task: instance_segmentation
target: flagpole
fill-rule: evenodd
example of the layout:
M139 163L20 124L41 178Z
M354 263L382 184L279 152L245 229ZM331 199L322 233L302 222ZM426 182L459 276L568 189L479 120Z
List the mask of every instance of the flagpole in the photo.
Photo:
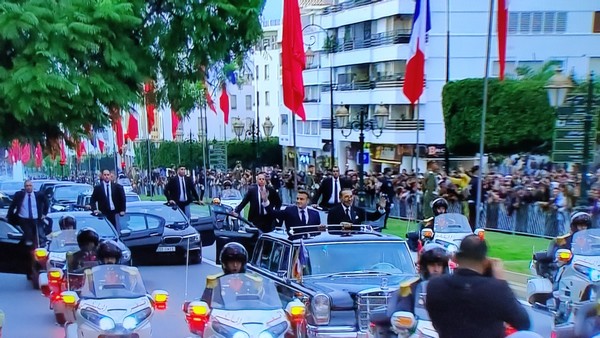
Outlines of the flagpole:
M450 0L447 0L446 3L446 76L445 83L447 84L450 80ZM445 172L448 174L450 171L450 164L449 151L447 145L447 135L445 135L444 144L445 152L444 150L445 168Z
M480 213L482 190L482 177L484 172L486 172L483 167L484 153L485 128L488 100L488 93L489 71L490 58L491 48L492 32L494 9L494 0L490 0L489 17L487 39L487 45L485 63L485 71L483 89L483 103L481 119L479 154L479 178L477 182L476 221L474 228L478 227L480 224Z
M294 155L294 167L293 171L294 189L295 193L297 193L297 180L296 173L298 165L297 161L298 155L296 140L296 119L295 114L296 113L292 112L292 123L293 131L292 129L293 135L293 145L295 154Z
M420 136L420 122L419 118L420 116L419 101L416 101L412 106L414 110L413 112L416 111L417 129L416 134L416 138L415 155L416 161L415 165L416 169L415 173L418 178L419 174L419 158Z
M204 177L204 187L205 195L208 196L208 187L207 183L208 183L207 179L208 173L208 166L209 164L207 156L208 156L208 138L207 129L208 131L207 124L207 117L208 111L206 103L204 106L204 137L203 156L204 172L205 170Z

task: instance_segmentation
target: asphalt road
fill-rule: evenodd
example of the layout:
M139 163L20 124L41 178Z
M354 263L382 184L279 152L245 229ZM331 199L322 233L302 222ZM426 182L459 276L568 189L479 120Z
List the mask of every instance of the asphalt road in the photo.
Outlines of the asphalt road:
M215 247L204 247L204 262L199 265L191 265L189 271L189 284L187 298L185 294L185 265L141 266L139 268L148 292L158 289L163 289L169 292L168 306L166 310L155 312L152 323L153 337L164 338L191 337L186 325L181 307L186 298L190 299L199 298L203 292L207 275L216 273L221 270L213 264ZM48 300L37 291L32 289L31 285L26 279L24 275L6 274L0 274L0 307L5 313L5 321L2 338L64 338L64 328L55 324L53 313L48 307Z
M181 307L184 301L200 297L204 289L206 276L220 271L220 267L214 266L215 246L204 248L204 260L202 264L189 266L188 295L185 294L186 282L185 274L186 270L185 266L177 265L143 266L139 268L149 293L156 289L166 289L170 294L168 308L164 311L156 312L153 319L152 325L154 333L152 337L163 338L191 337L185 323ZM64 337L64 328L55 324L53 313L48 307L48 300L37 291L32 289L30 284L23 275L5 274L0 274L0 307L5 313L6 319L3 331L3 337L8 338L60 338ZM546 337L550 337L551 320L533 309L527 308L536 331ZM512 285L517 294L522 294L520 285Z

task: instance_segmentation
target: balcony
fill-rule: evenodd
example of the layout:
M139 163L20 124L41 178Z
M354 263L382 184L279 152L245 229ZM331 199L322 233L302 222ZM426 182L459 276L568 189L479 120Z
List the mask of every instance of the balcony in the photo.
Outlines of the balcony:
M403 87L404 83L404 74L398 74L396 75L382 76L370 81L355 81L351 83L343 83L333 84L333 91L345 91L364 90L368 90L382 88L392 88ZM331 87L330 83L323 83L321 86L321 92L329 92ZM426 80L424 80L423 86L426 87Z
M423 131L425 128L425 120L389 120L383 130L392 131L416 131L418 126L418 131ZM331 129L331 123L330 119L321 119L321 129ZM337 124L334 119L334 128L338 129Z
M351 1L346 1L342 3L330 6L327 7L323 9L322 15L326 15L334 13L345 10L369 5L378 2L382 1L380 0L349 0Z
M396 30L371 34L371 36L367 38L359 39L358 38L352 39L341 38L341 39L330 38L326 39L323 49L329 53L335 53L355 50L360 49L364 49L393 44L408 44L410 40L411 29L398 29Z

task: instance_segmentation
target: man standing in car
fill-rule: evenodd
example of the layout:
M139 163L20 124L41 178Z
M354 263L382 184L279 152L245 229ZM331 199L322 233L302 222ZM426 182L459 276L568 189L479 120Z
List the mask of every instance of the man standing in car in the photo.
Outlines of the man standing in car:
M266 177L264 173L257 174L257 185L250 188L248 190L240 204L234 210L235 214L239 214L244 209L249 202L250 208L248 212L248 220L263 232L269 232L273 230L273 216L268 213L266 207L270 205L277 211L282 205L281 199L275 189L266 185Z
M33 184L31 180L24 181L24 190L18 191L14 196L7 213L7 219L11 224L20 226L24 234L23 239L24 243L29 246L35 244L40 238L35 238L36 232L36 228L46 216L49 209L49 205L45 196L41 193L35 193L33 190ZM47 234L38 234L41 236L45 236Z
M191 217L190 204L194 201L199 201L199 197L194 185L191 177L185 175L186 173L186 168L183 164L178 167L177 175L171 177L165 187L164 193L167 200L171 205L177 205L185 214L189 218Z
M100 184L95 186L90 199L90 208L94 210L94 214L102 213L109 221L114 226L117 231L120 231L119 227L116 220L116 215L124 216L126 209L126 199L124 189L121 185L112 181L111 177L113 176L107 168L102 171Z

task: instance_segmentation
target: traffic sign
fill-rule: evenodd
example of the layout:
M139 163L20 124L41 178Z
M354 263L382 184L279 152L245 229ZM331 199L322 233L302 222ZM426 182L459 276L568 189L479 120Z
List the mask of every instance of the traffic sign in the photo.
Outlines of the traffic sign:
M370 162L370 153L364 151L363 156L364 154L362 164L369 164ZM361 152L358 152L357 155L357 163L360 164L361 164L360 157Z
M587 107L581 104L585 103L585 98L579 95L569 97L568 101L574 105L557 108L558 116L555 123L553 148L552 155L552 161L556 163L577 162L581 163L583 160L583 151L585 147L584 141L585 139L585 127L587 112ZM590 161L593 157L596 140L596 132L597 115L594 113L589 136L589 157Z
M209 167L212 169L223 171L227 170L227 144L225 143L220 142L209 145Z

